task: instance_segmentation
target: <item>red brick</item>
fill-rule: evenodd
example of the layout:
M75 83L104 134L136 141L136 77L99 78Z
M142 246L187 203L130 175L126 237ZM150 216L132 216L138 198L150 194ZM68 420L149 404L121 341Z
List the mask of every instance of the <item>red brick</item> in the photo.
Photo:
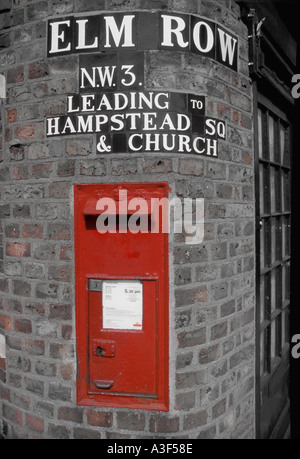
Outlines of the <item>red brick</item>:
M191 159L189 159L179 160L179 164L178 169L179 173L183 175L188 175L203 176L204 174L204 162L198 159L197 157L197 160Z
M18 312L18 313L22 312L22 304L19 300L7 298L6 301L6 309L7 311L11 311L15 313Z
M214 361L221 356L220 355L220 345L216 345L214 346L210 346L206 348L202 348L199 353L199 363L203 365Z
M194 429L206 424L207 422L208 414L206 410L204 410L194 413L190 413L184 416L184 429Z
M9 84L14 83L18 83L23 81L24 79L24 67L22 66L18 66L18 67L8 70L7 75L7 83Z
M143 413L136 413L118 412L117 415L117 425L119 429L131 430L136 431L143 431L145 427L145 414Z
M63 324L62 327L62 338L66 340L72 339L70 338L72 337L73 327L71 325Z
M43 355L45 352L45 345L44 341L40 340L35 340L27 338L25 340L25 348L28 353L32 355Z
M36 432L42 433L44 430L44 422L43 420L31 415L27 414L26 413L25 419L25 423L28 428Z
M14 393L14 401L15 405L22 409L29 410L30 408L31 402L31 398L21 393Z
M22 165L18 166L14 166L13 169L13 179L18 180L25 180L29 178L29 173L28 166L26 165Z
M35 301L31 301L27 303L29 304L25 304L25 310L27 314L33 315L44 316L45 314L45 307L43 304L34 302ZM20 302L20 307L22 307L21 303Z
M45 77L49 75L49 65L45 62L38 62L29 65L28 76L29 79L33 79Z
M68 407L62 406L58 408L58 419L63 419L63 420L75 422L80 424L83 420L83 412L82 408L78 407Z
M24 224L23 227L23 237L26 238L37 238L41 239L43 236L44 225L42 224Z
M72 270L70 266L58 266L52 265L48 267L48 278L52 280L56 280L62 282L70 282L71 280L72 274Z
M5 229L5 233L8 238L13 237L18 238L20 235L20 231L19 226L17 223L13 223L11 224L7 224Z
M21 140L26 139L34 139L36 135L36 125L24 125L22 126L18 126L15 131L15 137Z
M11 320L9 316L2 314L0 314L0 328L9 331L11 328Z
M178 417L170 418L164 415L152 415L150 419L150 432L167 432L165 433L173 432L177 432L179 429L179 419Z
M14 108L12 108L8 110L7 115L7 122L9 123L17 121L17 110Z
M252 158L250 154L248 153L243 153L242 159L244 159L242 160L248 164L251 164L252 162Z
M179 348L191 347L196 346L202 344L204 344L206 340L206 327L201 327L201 328L191 331L178 333L178 338Z
M59 256L61 260L68 260L66 261L72 260L73 252L72 247L66 245L62 245L60 251L60 256Z
M49 222L48 227L47 237L52 240L70 240L71 238L71 233L69 225L68 225L61 223L50 223Z
M11 394L10 389L7 388L2 385L0 385L0 399L10 401L11 399Z
M9 142L12 141L12 129L9 127L8 126L5 130L5 136L4 134L5 141Z
M45 163L43 164L39 164L33 165L32 169L32 173L35 178L49 178L52 172L53 164L51 163Z
M27 319L15 318L14 321L14 327L15 331L17 331L25 333L31 333L32 331L32 325L31 321Z
M252 118L249 116L242 114L241 116L240 125L245 128L251 130L252 126Z
M21 426L22 424L22 415L21 411L5 404L3 404L3 417Z
M8 242L6 246L6 253L8 256L19 257L26 257L30 256L30 251L31 247L29 243L19 242Z
M74 367L72 363L68 363L60 366L60 373L62 377L65 381L71 381L74 375Z
M210 336L211 341L214 340L219 339L226 336L227 335L227 331L228 325L226 321L222 321L224 322L221 322L212 326L211 329L211 338Z
M175 409L178 410L185 410L193 408L195 405L196 396L195 391L190 391L192 392L186 392L177 394L176 397L176 402Z
M70 186L69 182L56 182L58 181L51 183L49 187L49 197L57 199L64 199L69 197L70 191Z
M14 295L29 297L31 296L31 287L30 283L17 279L13 279L12 286L12 290Z
M237 125L238 125L239 119L239 112L235 111L234 111L232 115L233 121L234 124Z
M74 347L72 343L71 342L67 342L63 344L59 343L50 343L50 347L49 354L50 357L56 359L60 359L65 360L69 357L73 357L74 353Z
M16 145L9 146L11 147L9 148L10 154L10 159L14 161L16 161L23 160L24 158L25 152L24 145L18 144Z
M231 109L230 107L224 104L218 104L217 109L217 111L218 117L222 117L227 116L228 118L230 117Z
M176 388L179 389L184 389L189 388L194 386L198 386L207 382L207 371L205 370L202 370L198 371L191 371L184 373L177 373L176 376Z
M91 145L89 140L68 140L66 144L66 151L69 156L86 156L90 154L91 152Z
M87 416L88 424L93 426L106 427L110 427L112 426L113 418L112 413L98 412L97 412L93 410L88 410L87 412Z
M179 307L187 305L194 304L198 302L206 302L207 300L207 291L206 286L202 285L202 286L195 287L188 289L177 289L175 292L176 306Z
M74 429L74 439L80 439L78 440L87 439L100 439L101 437L101 433L92 429L88 429L79 427Z
M213 116L214 114L214 103L212 101L208 101L207 107L207 111L208 115L209 115Z
M50 313L49 318L53 319L70 320L72 319L72 306L69 304L50 304L49 309L50 309Z
M0 291L7 293L8 293L9 290L8 279L2 279L1 277L0 282Z
M225 413L226 409L226 399L224 399L216 403L212 408L212 419L214 419L220 416Z
M5 370L6 370L6 359L1 357L0 358L0 369ZM0 379L1 381L1 376Z
M142 167L144 172L147 173L155 173L153 172L162 173L167 173L172 171L172 161L167 159L156 158L152 158L150 159L144 159Z

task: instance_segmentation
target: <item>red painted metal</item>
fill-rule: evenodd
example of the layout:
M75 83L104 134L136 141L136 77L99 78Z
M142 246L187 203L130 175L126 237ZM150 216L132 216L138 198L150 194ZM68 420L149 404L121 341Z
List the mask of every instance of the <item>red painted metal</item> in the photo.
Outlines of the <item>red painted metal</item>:
M132 198L143 197L149 204L152 198L160 199L168 197L169 188L167 183L125 183L119 184L75 185L74 190L75 268L76 298L77 370L77 403L85 405L121 407L168 411L168 378L169 356L168 317L169 300L168 295L168 234L162 231L162 218L155 220L156 232L141 233L121 232L100 234L96 228L96 218L102 212L95 207L100 198L107 197L115 199L117 203L117 210L121 210L118 200L121 193L126 189L128 203ZM139 280L143 287L143 326L141 330L108 329L103 327L102 291L89 288L89 279L102 280ZM149 211L152 221L155 216Z

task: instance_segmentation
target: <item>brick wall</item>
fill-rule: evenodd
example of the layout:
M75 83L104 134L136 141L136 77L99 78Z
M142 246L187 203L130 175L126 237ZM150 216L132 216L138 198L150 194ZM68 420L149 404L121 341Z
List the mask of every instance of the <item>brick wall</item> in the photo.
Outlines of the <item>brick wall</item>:
M247 58L247 31L239 17L239 9L233 0L174 0L50 1L26 0L2 0L0 8L0 73L6 76L7 98L1 101L0 184L0 332L6 339L6 360L0 367L0 436L14 438L252 438L254 434L254 182L252 131L252 97ZM196 245L186 244L184 235L170 235L170 411L165 413L120 409L76 406L76 356L72 185L78 183L168 181L174 196L205 199L205 235L203 243ZM137 10L146 8L198 14L216 21L238 35L240 43L240 62L238 74L212 60L187 53L151 50L145 53L145 88L199 93L207 97L207 114L227 122L227 140L219 141L219 157L213 159L185 154L147 153L98 155L94 135L46 139L44 124L45 116L66 114L66 94L78 92L78 56L46 59L46 20L51 16L103 10Z

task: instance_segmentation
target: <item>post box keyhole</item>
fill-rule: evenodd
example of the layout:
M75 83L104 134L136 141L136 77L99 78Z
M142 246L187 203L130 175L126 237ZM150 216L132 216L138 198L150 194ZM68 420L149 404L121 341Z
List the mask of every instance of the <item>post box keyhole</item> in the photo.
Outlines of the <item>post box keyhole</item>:
M105 349L101 348L103 347L97 346L96 351L96 355L99 356L103 356L105 352Z
M92 354L98 357L103 357L110 358L115 357L115 353L116 351L115 346L115 342L111 341L103 340L95 340L93 344L92 350Z

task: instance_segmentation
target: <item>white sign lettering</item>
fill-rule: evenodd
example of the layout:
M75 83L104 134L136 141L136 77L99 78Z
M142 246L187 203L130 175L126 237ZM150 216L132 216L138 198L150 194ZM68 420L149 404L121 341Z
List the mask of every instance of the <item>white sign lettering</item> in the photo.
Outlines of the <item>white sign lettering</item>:
M48 56L70 53L78 53L85 51L129 50L134 48L141 50L149 49L148 43L150 38L153 49L173 49L205 55L237 71L238 59L238 40L236 36L214 22L195 15L154 12L145 12L102 14L95 15L88 14L84 17L78 17L72 16L67 19L51 19L48 24ZM148 24L153 24L152 38L148 36Z

